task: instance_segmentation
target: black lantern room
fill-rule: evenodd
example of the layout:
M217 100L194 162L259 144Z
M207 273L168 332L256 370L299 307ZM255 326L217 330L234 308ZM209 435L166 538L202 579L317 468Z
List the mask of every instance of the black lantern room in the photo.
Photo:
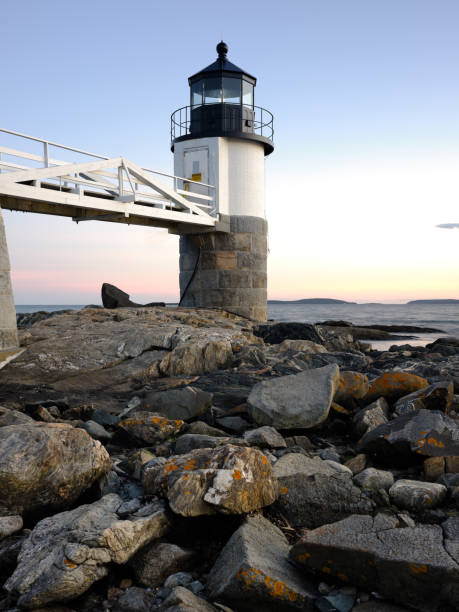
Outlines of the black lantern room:
M175 142L189 139L218 136L259 141L264 147L265 155L269 155L273 150L273 117L270 111L254 105L254 93L256 78L232 63L227 59L228 47L222 40L217 46L218 57L216 61L189 78L190 92L190 105L175 111L171 118L171 147L173 152Z

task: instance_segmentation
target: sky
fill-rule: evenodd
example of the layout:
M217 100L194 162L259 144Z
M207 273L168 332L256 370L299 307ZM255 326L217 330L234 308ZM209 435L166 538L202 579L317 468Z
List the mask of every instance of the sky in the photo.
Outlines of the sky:
M0 5L2 70L0 104L0 126L110 157L123 156L143 166L171 173L174 167L169 145L170 113L189 102L187 78L216 59L215 45L222 37L229 46L229 59L257 77L256 103L274 112L275 152L266 159L266 208L269 225L268 298L277 299L326 297L357 301L403 302L423 298L459 298L459 78L458 0L297 0L218 3L214 1L98 0L2 0ZM100 287L104 281L120 286L137 302L178 299L178 238L164 230L97 222L73 223L70 219L3 211L10 253L14 295L16 304L75 304L100 303Z

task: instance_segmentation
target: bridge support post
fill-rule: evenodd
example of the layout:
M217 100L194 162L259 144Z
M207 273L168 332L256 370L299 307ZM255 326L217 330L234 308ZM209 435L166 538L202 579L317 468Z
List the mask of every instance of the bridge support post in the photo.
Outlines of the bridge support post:
M230 233L215 232L200 234L184 235L180 237L180 289L182 306L216 308L220 308L256 321L265 321L267 314L267 223L265 219L253 216L229 215Z
M19 344L18 339L15 310L10 275L10 264L6 236L1 207L0 208L0 350L17 348Z

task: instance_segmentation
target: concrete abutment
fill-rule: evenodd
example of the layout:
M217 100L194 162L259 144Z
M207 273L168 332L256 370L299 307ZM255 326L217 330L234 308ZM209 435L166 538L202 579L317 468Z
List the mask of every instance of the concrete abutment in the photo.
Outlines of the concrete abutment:
M10 263L7 244L6 235L1 207L0 208L0 350L10 349L18 347L18 338L16 322L16 318L10 274Z

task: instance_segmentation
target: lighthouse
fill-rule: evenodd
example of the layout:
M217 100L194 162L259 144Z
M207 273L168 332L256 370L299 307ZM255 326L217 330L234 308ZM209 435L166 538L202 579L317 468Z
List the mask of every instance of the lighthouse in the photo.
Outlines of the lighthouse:
M190 88L190 104L173 112L171 119L171 149L174 155L174 175L183 178L183 187L189 199L193 201L192 193L211 194L214 185L214 198L208 208L217 218L215 230L180 232L180 305L192 307L220 308L256 321L266 321L267 299L267 226L264 198L264 159L273 152L273 116L269 111L255 104L256 78L228 60L228 46L222 41L217 46L218 59L188 79Z

